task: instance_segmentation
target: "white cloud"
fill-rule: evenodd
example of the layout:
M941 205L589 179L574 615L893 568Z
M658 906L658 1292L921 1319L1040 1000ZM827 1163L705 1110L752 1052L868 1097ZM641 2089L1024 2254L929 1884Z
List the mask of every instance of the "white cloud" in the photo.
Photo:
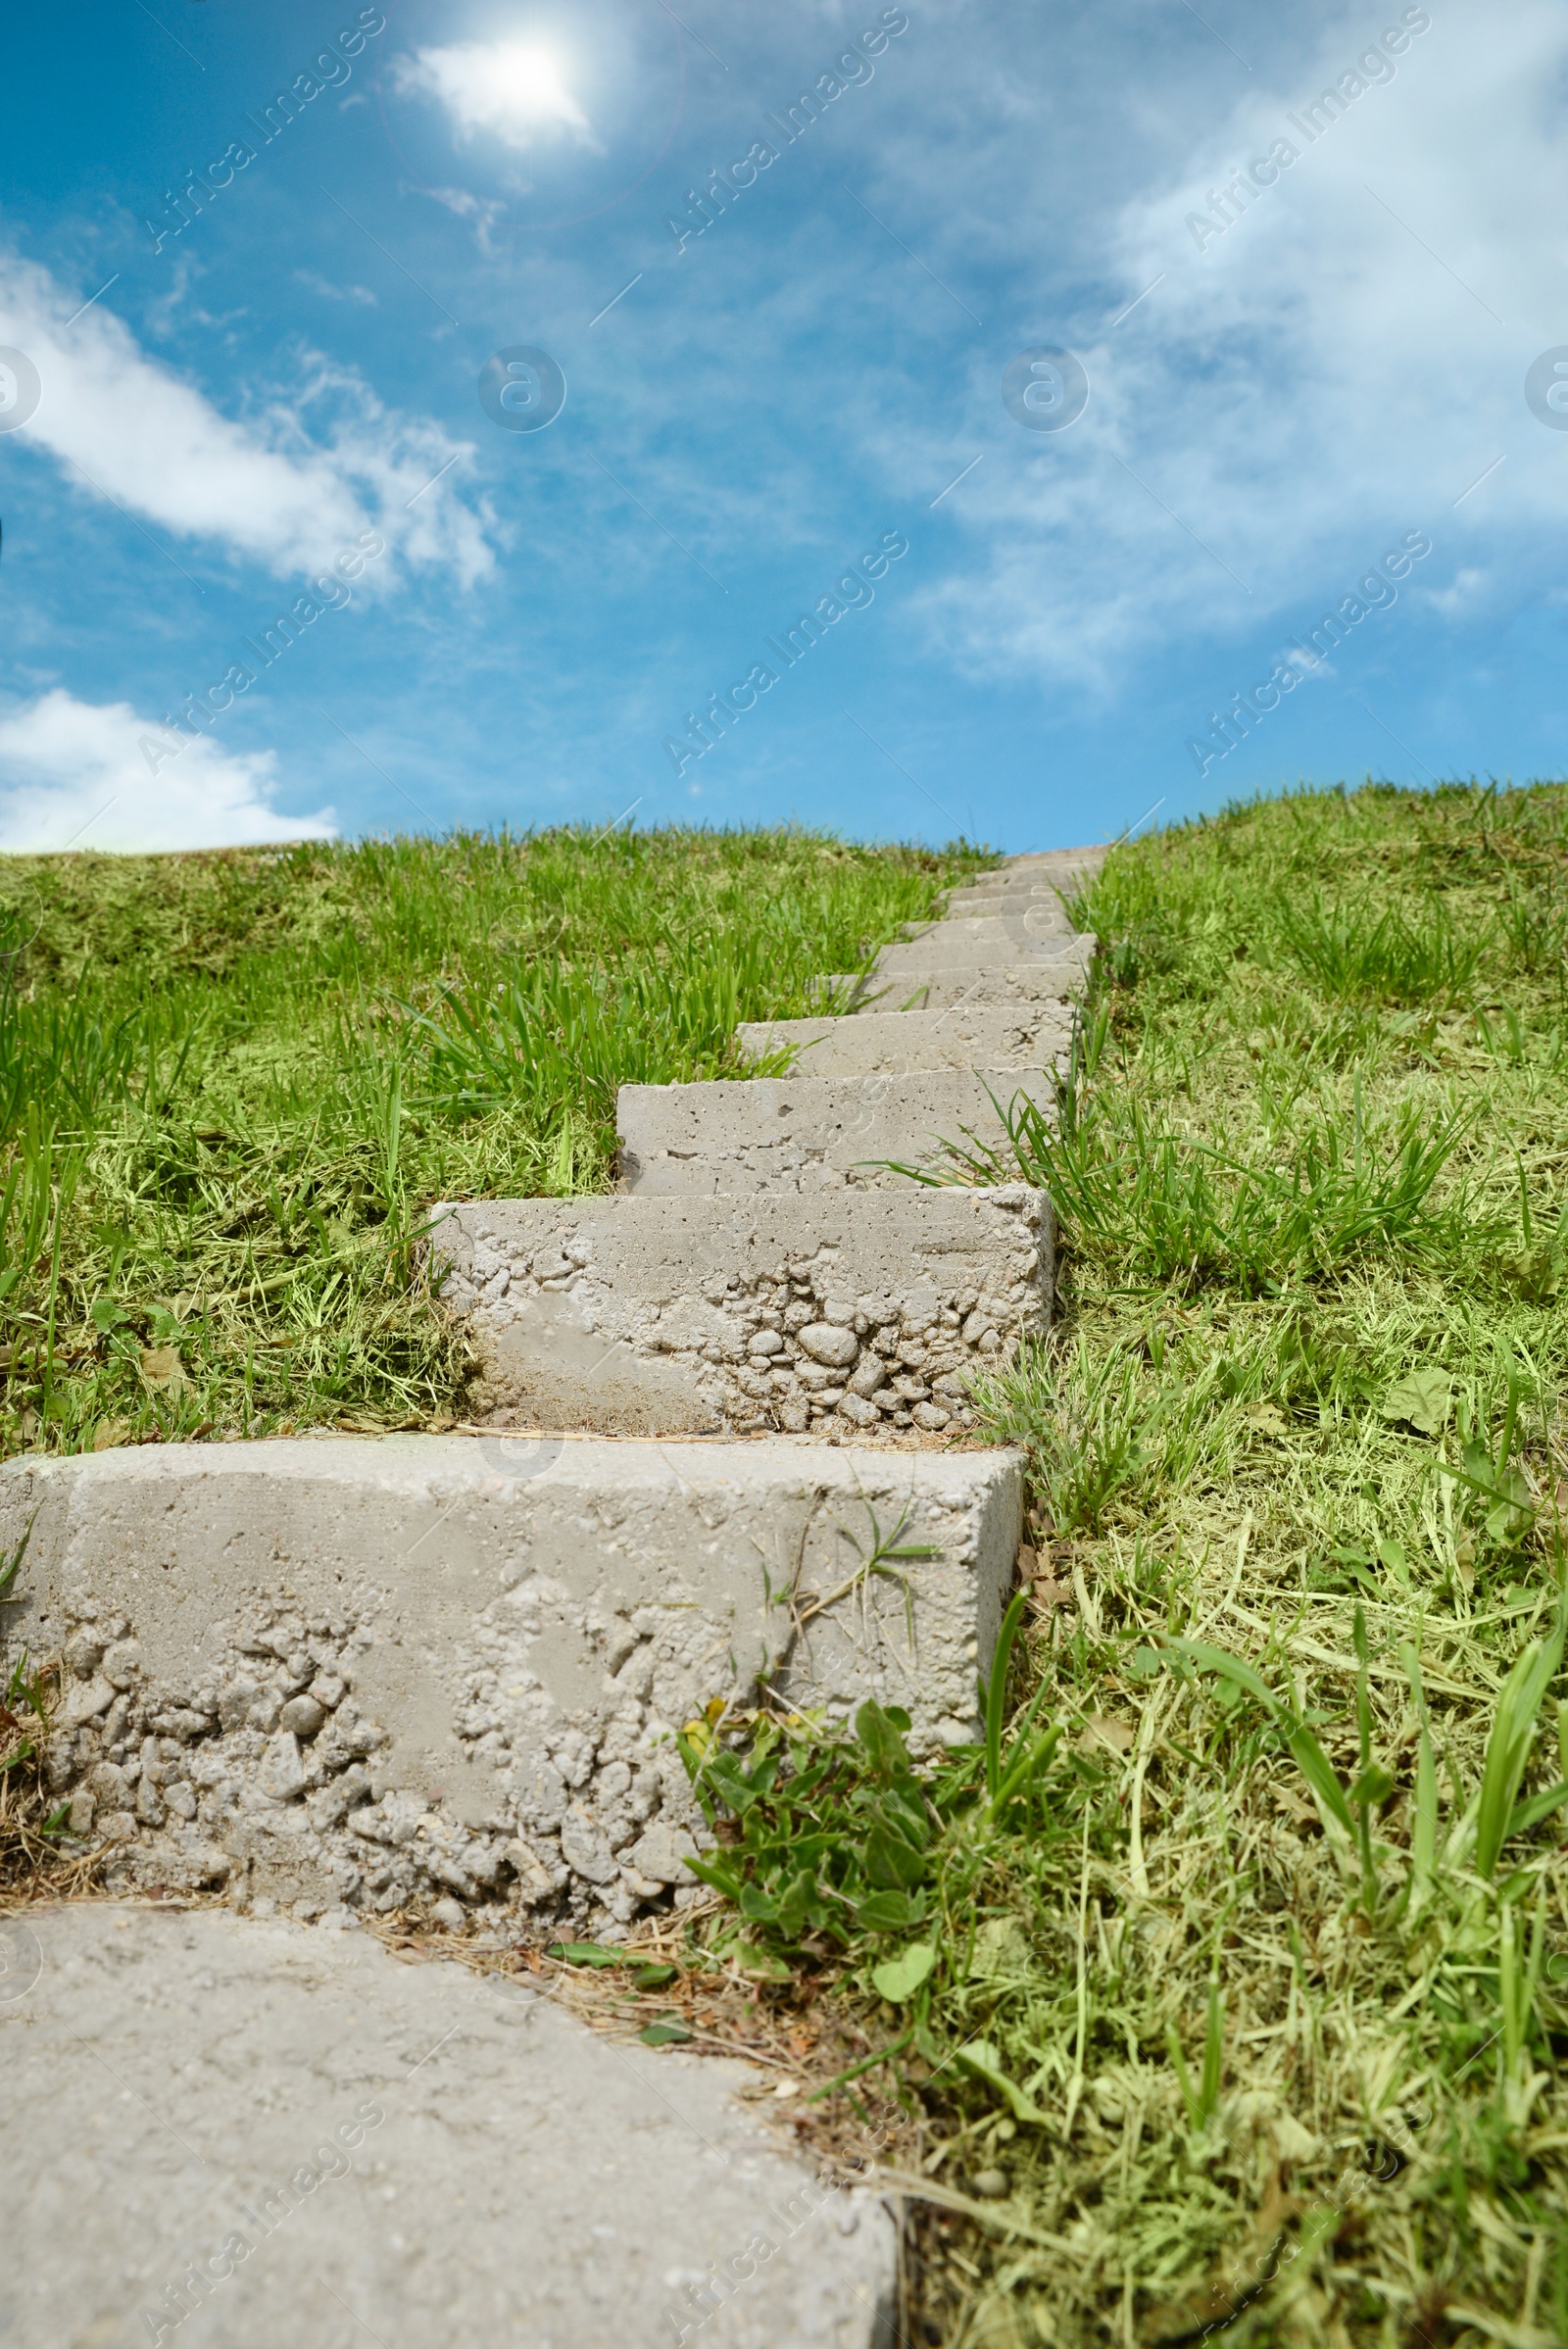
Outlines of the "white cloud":
M180 537L213 540L282 576L318 568L372 522L409 567L449 568L466 588L494 568L486 510L473 511L455 495L455 481L473 457L473 443L454 440L432 419L407 416L386 409L357 374L312 358L291 402L278 398L244 422L227 417L169 367L145 355L122 319L101 300L74 320L83 297L62 288L45 269L0 250L0 343L25 351L42 380L41 402L20 437L49 450L86 496L102 495ZM455 458L441 494L408 508L422 486ZM305 416L318 423L318 439L306 432Z
M494 133L514 149L525 150L561 132L569 132L581 145L600 151L586 115L563 83L560 68L548 52L532 45L499 42L424 48L395 61L396 83L403 94L432 97L446 108L460 138L470 139L482 130Z
M306 816L287 816L272 806L275 761L272 752L224 754L210 737L195 738L154 776L139 742L163 731L123 703L92 706L58 688L0 716L0 853L58 853L74 846L92 851L152 852L224 847L335 836L336 825L330 808Z
M1289 122L1348 75L1382 22L1350 9L1313 26L1309 49L1120 200L1092 254L1077 254L1079 326L1042 324L1038 340L1074 343L1094 384L1088 412L1068 432L1032 435L1003 420L984 465L950 509L975 529L975 556L925 599L932 625L969 674L1032 674L1118 692L1141 647L1190 638L1197 611L1210 639L1276 626L1283 642L1408 527L1431 533L1436 559L1407 588L1397 626L1458 573L1447 615L1475 619L1546 590L1568 507L1563 441L1530 416L1521 391L1528 363L1562 335L1557 223L1568 201L1568 164L1555 98L1568 69L1568 19L1546 0L1519 0L1508 12L1451 0L1396 63L1312 139ZM1299 156L1200 252L1185 217L1284 137ZM972 377L978 412L997 416L997 370L989 353ZM1104 292L1099 318L1079 288L1098 273ZM1115 315L1155 278L1163 279L1120 326ZM1501 456L1507 462L1457 507L1465 490ZM930 477L945 478L933 440Z
M311 270L301 269L294 271L295 279L324 299L350 302L367 307L378 307L377 297L371 290L357 284L341 287Z

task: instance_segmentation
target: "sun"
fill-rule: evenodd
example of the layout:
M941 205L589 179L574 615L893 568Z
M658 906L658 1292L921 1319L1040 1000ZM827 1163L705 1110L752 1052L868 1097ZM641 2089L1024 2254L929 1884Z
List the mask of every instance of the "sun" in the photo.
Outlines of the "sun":
M521 120L570 120L579 113L564 83L555 59L544 49L520 44L499 45L492 53L492 73L497 98Z
M445 106L460 139L487 130L519 150L564 130L585 146L597 145L587 115L569 89L563 61L548 49L528 41L497 41L422 49L396 62L397 84L406 93L432 97Z

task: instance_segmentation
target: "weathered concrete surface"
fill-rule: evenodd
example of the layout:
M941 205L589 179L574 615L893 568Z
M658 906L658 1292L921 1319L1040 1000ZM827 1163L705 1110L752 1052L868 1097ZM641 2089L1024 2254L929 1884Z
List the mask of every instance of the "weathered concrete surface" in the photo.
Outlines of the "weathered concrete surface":
M787 1047L799 1054L785 1080L907 1074L922 1070L987 1070L1007 1073L1064 1063L1071 1048L1072 1019L1065 1001L997 1006L963 1005L939 1012L861 1012L853 1017L828 1016L741 1024L735 1032L742 1051L758 1059Z
M945 900L950 908L959 900L972 899L982 905L1033 896L1049 901L1070 894L1093 876L1094 867L1054 867L1024 871L1008 869L954 886Z
M948 913L983 913L1007 907L1047 903L1059 908L1062 899L1077 892L1097 874L1106 852L1077 852L1067 856L1006 866L954 888L945 900Z
M13 1462L0 1471L0 1544L31 1532L7 1636L38 1657L61 1653L65 1677L47 1765L75 1834L116 1845L118 1884L215 1884L321 1908L388 1908L453 1894L612 1928L667 1899L699 1824L672 1733L714 1697L750 1703L764 1685L785 1704L844 1717L868 1694L909 1709L922 1751L973 1734L976 1672L990 1655L1014 1562L1022 1513L1018 1457L998 1449L919 1455L805 1444L654 1444L409 1436L151 1446ZM903 1527L898 1546L933 1544L938 1555L866 1579L864 1557Z
M1050 921L1058 927L1070 928L1061 897L1054 886L1026 884L1004 890L989 891L977 889L953 892L941 918L1000 918L1012 921L1029 919Z
M233 2349L432 2349L524 2343L531 2349L663 2349L684 2337L746 2349L888 2349L893 2337L895 2224L877 2196L828 2187L758 2119L764 2080L748 2066L605 2041L520 1983L450 1963L401 1964L368 1936L225 1914L83 1903L0 1921L35 1981L0 2008L0 2065L13 2114L25 2114L25 2156L9 2165L0 2338L53 2349L138 2349L183 2342Z
M975 876L966 886L979 888L1014 886L1020 881L1058 882L1077 874L1098 872L1110 852L1110 843L1093 846L1030 853L1009 859L1002 865Z
M1014 1005L1058 1003L1065 1010L1085 980L1097 942L1087 934L1074 940L1071 947L1048 959L954 965L930 961L916 967L834 977L823 982L824 991L840 998L848 1009L890 1012L906 1009L939 1010L959 1005Z
M432 1210L435 1275L443 1301L464 1318L483 1368L474 1408L489 1425L634 1434L781 1431L843 1436L846 1419L890 1441L968 1424L964 1379L977 1366L1002 1366L1022 1339L1042 1335L1050 1318L1053 1234L1046 1195L1015 1184L989 1190L855 1191L738 1199L637 1197L476 1202ZM892 1413L874 1399L878 1393L903 1398Z
M954 917L930 925L911 938L881 948L874 967L885 976L909 968L931 968L967 963L1003 965L1031 960L1070 949L1077 935L1063 919L1035 931L995 918Z
M645 1196L705 1197L896 1188L907 1191L911 1180L889 1167L938 1159L943 1141L963 1145L966 1135L1003 1147L1007 1133L1001 1114L1021 1093L1054 1114L1052 1081L1044 1070L949 1070L836 1078L810 1076L621 1088L616 1099L622 1191Z

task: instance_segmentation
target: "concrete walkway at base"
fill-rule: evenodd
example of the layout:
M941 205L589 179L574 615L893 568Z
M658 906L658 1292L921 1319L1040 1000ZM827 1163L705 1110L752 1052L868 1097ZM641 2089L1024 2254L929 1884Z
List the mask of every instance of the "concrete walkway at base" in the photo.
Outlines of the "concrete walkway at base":
M329 1932L211 1912L83 1904L0 1917L0 2061L11 2132L0 2284L0 2341L31 2349L651 2349L700 2339L725 2349L888 2349L893 2337L896 2225L874 2193L827 2188L758 2113L782 2114L771 2078L743 2065L604 2040L517 1982L449 1963L400 1964L364 1931Z

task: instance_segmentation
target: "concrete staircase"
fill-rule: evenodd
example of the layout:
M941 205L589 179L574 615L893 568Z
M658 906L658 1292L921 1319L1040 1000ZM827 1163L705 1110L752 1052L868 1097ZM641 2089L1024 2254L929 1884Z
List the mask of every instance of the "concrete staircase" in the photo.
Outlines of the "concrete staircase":
M179 1445L14 1462L0 1473L0 1545L31 1530L17 1637L66 1658L67 1688L47 1762L76 1835L110 1843L118 1887L223 1891L233 1908L337 1925L412 1904L452 1923L625 1938L639 1921L702 1895L685 1863L702 1837L673 1733L707 1704L775 1703L845 1719L867 1694L906 1707L924 1754L976 1734L976 1694L1014 1572L1023 1504L1018 1457L972 1442L976 1387L1050 1326L1053 1255L1050 1201L1028 1188L932 1189L900 1172L964 1132L1000 1142L998 1106L1023 1093L1049 1112L1092 942L1074 935L1057 897L1099 858L1080 853L1018 859L955 896L944 918L883 951L869 979L828 983L850 1012L744 1028L741 1046L756 1058L793 1052L787 1073L720 1084L625 1088L620 1096L621 1190L609 1198L452 1203L434 1217L431 1290L464 1324L479 1364L472 1428L458 1435ZM867 2220L868 2270L816 2333L756 2284L757 2338L875 2342L886 2321L890 2238ZM619 2305L605 2338L666 2337ZM888 1550L935 1553L886 1571Z

